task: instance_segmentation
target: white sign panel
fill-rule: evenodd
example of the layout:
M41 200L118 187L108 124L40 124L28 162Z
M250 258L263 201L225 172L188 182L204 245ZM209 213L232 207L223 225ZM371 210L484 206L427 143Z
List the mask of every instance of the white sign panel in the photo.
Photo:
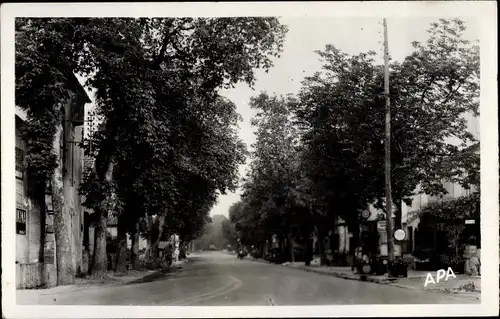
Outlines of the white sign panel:
M388 249L387 244L381 244L380 247L380 256L388 256ZM401 257L401 245L395 244L394 245L394 256L397 257Z
M377 230L380 232L385 232L386 230L386 221L378 221L377 224Z
M401 229L397 229L399 230L396 230L394 236L396 240L400 240L400 241L405 239L406 235L405 231Z

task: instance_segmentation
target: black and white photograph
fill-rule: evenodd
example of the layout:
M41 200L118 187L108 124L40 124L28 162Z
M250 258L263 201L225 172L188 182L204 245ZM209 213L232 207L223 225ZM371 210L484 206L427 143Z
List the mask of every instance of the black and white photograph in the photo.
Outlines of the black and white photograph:
M414 2L224 3L32 4L2 4L2 290L8 297L9 317L214 317L339 315L394 316L498 313L499 291L498 125L497 118L496 3L488 1L442 1L430 3Z

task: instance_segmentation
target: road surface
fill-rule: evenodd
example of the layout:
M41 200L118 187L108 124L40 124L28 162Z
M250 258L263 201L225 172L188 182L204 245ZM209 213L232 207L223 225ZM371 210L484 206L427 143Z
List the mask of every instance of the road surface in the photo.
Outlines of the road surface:
M480 303L474 299L434 292L426 292L373 283L348 280L250 260L238 260L235 255L231 255L220 252L204 252L191 255L187 263L176 273L168 274L149 282L103 287L89 288L39 295L35 298L22 298L23 292L17 291L17 304L74 305L113 305L210 306L252 306L327 305L372 304L427 304L434 303L447 304Z

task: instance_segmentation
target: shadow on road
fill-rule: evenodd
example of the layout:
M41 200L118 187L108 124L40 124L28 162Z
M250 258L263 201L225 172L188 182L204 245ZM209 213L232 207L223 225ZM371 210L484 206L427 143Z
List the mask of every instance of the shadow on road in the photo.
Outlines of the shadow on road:
M126 285L130 285L143 283L147 283L155 281L162 280L166 279L181 271L183 267L184 266L171 266L173 267L161 269L151 274L145 276L141 278L126 283ZM188 264L192 262L192 260L188 260L182 265L184 265Z

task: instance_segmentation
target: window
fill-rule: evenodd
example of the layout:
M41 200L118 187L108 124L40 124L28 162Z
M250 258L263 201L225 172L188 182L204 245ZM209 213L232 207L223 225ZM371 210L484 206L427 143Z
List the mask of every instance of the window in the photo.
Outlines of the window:
M15 167L16 171L18 171L22 172L23 170L24 155L24 151L23 149L19 147L15 147Z
M22 235L26 235L26 211L21 209L17 209L16 224L16 233Z

